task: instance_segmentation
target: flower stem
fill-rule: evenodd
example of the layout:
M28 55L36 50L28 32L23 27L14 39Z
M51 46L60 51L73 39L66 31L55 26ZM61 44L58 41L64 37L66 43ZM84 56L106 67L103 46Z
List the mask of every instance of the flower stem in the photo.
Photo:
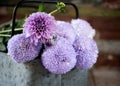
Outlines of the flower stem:
M53 14L60 10L61 9L57 9L49 13L50 14L52 15Z
M0 35L2 33L11 32L11 30L2 30L4 31L0 31ZM16 29L14 30L16 31L20 31L24 28L18 28Z
M11 35L4 34L0 34L0 37L11 37Z
M58 8L48 14L52 14L51 15L57 12L58 11L63 10L61 9L65 8L66 5L62 2L58 2L56 7Z

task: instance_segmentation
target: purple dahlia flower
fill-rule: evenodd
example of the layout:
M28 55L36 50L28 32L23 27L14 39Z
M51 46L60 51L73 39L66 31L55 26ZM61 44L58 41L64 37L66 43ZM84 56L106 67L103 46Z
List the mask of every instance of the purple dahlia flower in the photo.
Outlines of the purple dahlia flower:
M57 35L66 39L67 39L72 45L74 41L76 36L75 32L71 24L67 22L61 21L57 21L57 26L56 33Z
M55 44L52 46L47 48L44 52L42 56L42 62L46 69L49 69L47 70L55 74L64 74L71 70L76 64L76 54L72 45L67 41L63 38L59 38L61 39L56 40Z
M71 24L76 32L77 35L80 36L86 36L90 38L93 38L95 35L95 31L87 21L80 19L73 19L71 22Z
M20 34L13 36L8 42L8 47L7 45L8 51L8 55L10 55L10 57L18 63L22 63L27 62L36 58L38 55L41 48L41 44L42 45L39 41L37 45L34 45L31 41L30 43L30 38L26 38L24 34Z
M88 69L92 67L96 62L98 55L98 49L96 43L93 39L86 37L84 37L80 36L82 37L77 38L73 45L74 48L77 54L77 55L76 59L77 57L77 62L76 67L80 69Z
M26 20L25 24L22 26L24 27L23 31L26 35L27 37L31 36L33 41L38 42L39 38L43 43L49 42L47 41L52 38L54 32L55 26L56 28L56 23L54 17L49 14L42 12L38 12L31 14Z

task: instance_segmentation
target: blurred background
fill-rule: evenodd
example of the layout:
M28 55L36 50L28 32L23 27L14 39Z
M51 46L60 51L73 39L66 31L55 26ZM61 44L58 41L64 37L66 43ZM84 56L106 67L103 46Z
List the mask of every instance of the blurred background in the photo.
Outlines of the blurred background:
M100 51L97 63L94 66L89 72L89 86L120 86L120 0L53 0L55 1L62 1L71 2L77 5L77 6L79 10L79 17L88 21L93 27L96 31L96 33L95 40L96 40ZM0 0L0 29L3 28L11 28L11 23L13 8L18 1L21 1L19 0ZM59 20L70 21L75 17L75 12L72 6L67 6L66 10L61 13L53 15ZM34 8L30 7L29 8L23 7L17 11L17 20L23 19L31 13L37 11L38 8ZM55 8L55 5L45 5L43 6L47 9L41 9L49 13L51 11ZM21 24L16 24L19 26L21 26ZM40 4L34 4L37 6ZM42 0L45 1L49 1L47 0ZM40 5L41 7L44 5ZM1 51L3 48L2 46ZM48 0L51 1L53 1L52 0Z

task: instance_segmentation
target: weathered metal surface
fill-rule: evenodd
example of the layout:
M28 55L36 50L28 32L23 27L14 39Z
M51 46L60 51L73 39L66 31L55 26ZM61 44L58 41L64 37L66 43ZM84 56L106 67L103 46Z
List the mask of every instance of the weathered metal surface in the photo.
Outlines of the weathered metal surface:
M57 75L49 73L48 71L44 69L44 68L41 64L39 59L37 59L25 64L21 64L15 63L9 56L8 57L6 53L1 53L0 51L0 86L87 86L87 71L82 71L75 69L68 73L64 75Z

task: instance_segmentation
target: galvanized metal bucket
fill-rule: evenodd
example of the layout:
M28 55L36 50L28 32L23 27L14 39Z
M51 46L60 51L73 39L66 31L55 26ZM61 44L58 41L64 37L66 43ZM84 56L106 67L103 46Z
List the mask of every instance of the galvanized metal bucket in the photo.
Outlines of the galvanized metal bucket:
M13 61L6 53L1 53L0 51L0 86L88 86L88 70L85 70L81 71L77 69L73 69L73 70L64 75L56 75L49 72L44 68L40 62L40 60L38 59L36 59L28 63L23 64L19 64Z

